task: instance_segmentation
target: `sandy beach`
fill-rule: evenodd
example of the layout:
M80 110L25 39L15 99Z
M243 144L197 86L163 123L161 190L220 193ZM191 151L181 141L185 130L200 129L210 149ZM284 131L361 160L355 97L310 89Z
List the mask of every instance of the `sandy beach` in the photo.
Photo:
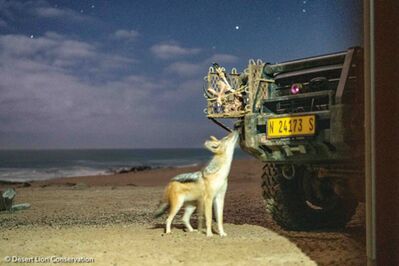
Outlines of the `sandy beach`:
M197 265L364 265L366 260L365 245L364 204L359 204L356 214L344 230L303 232L285 231L275 224L265 209L260 187L261 181L262 164L255 160L235 160L230 174L224 215L227 237L223 238L216 235L208 239L204 233L186 233L178 216L175 220L171 235L164 235L164 216L154 220L152 215L157 206L165 185L171 177L179 173L194 171L201 167L158 169L132 173L103 176L64 178L37 182L16 186L17 193L15 203L31 203L30 209L13 213L0 212L0 265L13 265L6 262L6 255L11 260L35 258L44 264L52 260L84 257L90 265L158 265L162 264ZM196 224L194 216L191 223Z

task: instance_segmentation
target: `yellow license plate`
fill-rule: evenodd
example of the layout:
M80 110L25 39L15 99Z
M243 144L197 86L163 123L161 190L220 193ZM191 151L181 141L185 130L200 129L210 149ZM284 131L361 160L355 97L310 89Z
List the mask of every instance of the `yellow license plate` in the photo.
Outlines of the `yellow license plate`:
M276 118L272 118L267 120L267 138L279 138L297 136L306 136L315 134L315 115L310 115L308 116L297 116Z

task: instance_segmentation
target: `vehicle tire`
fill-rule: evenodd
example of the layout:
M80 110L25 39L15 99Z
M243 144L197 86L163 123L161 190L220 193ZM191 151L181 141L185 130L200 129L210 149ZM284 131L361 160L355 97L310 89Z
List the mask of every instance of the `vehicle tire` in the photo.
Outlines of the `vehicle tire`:
M266 202L266 208L276 222L285 229L292 230L311 230L323 228L337 228L344 227L354 213L357 205L355 197L351 194L344 181L330 178L325 178L321 179L316 176L310 165L277 165L268 163L264 167L262 189L263 187L263 196ZM293 167L292 178L288 178L282 167Z

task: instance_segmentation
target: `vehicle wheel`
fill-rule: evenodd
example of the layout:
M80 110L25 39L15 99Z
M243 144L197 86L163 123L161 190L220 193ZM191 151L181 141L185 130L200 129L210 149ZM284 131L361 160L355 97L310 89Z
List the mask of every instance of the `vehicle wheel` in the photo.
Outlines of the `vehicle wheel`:
M263 187L263 195L266 201L266 208L276 222L283 227L290 230L309 230L323 228L335 228L344 227L354 213L357 205L355 197L351 194L344 181L326 177L321 179L315 175L311 166L296 166L288 164L283 165L267 164L264 167L262 189ZM287 169L292 169L289 175L287 177Z

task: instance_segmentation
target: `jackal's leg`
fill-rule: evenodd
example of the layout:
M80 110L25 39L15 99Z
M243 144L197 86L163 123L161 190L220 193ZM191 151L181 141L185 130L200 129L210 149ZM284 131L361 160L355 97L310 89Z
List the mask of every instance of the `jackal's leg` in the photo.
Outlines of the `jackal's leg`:
M173 219L182 206L184 202L182 199L178 198L174 200L173 199L170 203L170 206L169 215L166 222L166 232L167 234L171 233L171 224L173 220Z
M228 235L224 232L223 225L223 215L224 203L225 191L221 191L215 198L214 203L214 207L216 218L218 229L219 235L222 236L226 236Z
M186 205L185 210L185 212L182 219L188 231L190 232L194 231L190 223L190 218L193 212L195 211L196 207L195 205Z
M212 203L213 199L212 198L208 198L206 199L205 200L205 211L206 229L206 235L209 237L213 235L212 230Z
M204 202L203 200L199 200L198 203L198 207L197 205L198 209L197 213L198 221L198 231L201 231L203 227L204 213Z

